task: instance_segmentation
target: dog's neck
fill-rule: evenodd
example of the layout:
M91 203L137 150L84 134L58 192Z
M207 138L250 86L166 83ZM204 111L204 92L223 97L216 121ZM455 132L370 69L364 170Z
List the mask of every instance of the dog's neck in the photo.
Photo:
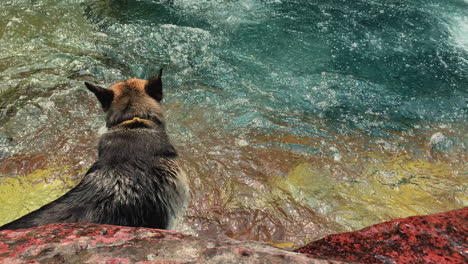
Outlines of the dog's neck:
M138 117L134 117L133 119L124 121L120 123L113 127L114 128L128 129L139 128L153 128L157 126L157 123L151 120L147 119L143 119Z

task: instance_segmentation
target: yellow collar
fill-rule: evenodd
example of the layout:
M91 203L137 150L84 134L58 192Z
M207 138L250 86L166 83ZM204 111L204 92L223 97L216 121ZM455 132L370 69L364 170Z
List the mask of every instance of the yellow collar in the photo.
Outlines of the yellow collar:
M157 124L153 121L148 119L143 119L136 117L135 117L131 120L127 120L117 125L116 127L123 127L128 128L147 127L153 127Z

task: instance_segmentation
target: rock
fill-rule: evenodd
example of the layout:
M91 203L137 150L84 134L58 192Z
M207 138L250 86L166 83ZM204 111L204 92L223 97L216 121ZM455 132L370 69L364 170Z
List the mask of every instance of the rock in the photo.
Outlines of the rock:
M208 263L348 263L352 261L360 263L466 263L468 228L466 221L468 217L468 207L463 209L425 216L415 216L391 221L371 226L359 231L328 236L301 248L294 253L257 242L249 242L220 237L212 238L189 236L178 232L146 228L137 228L83 223L61 224L54 224L22 230L5 230L0 232L0 263L7 263Z
M329 168L323 165L318 165L320 161L311 161L300 163L284 177L277 177L270 183L281 189L286 190L298 201L312 209L319 216L326 220L327 225L334 229L329 233L304 239L302 241L315 241L327 235L345 232L356 231L365 227L394 219L398 219L410 216L431 214L450 210L454 210L467 206L468 200L466 189L466 177L465 170L454 161L442 160L437 162L433 162L411 155L406 155L397 152L391 155L380 155L373 153L374 157L371 161L359 160L352 172L349 164L354 164L352 160L346 159L343 166L331 163Z
M437 214L422 216L416 216L394 220L371 226L355 232L331 235L300 248L296 252L304 253L312 257L334 258L362 263L467 263L468 242L468 207L461 209Z
M348 262L312 258L256 242L242 242L227 238L209 239L185 235L177 232L145 228L138 228L82 223L75 223L71 224L54 224L16 231L6 230L0 232L0 263L135 263L265 263L350 263Z
M429 144L431 147L431 151L437 151L442 152L451 150L454 146L454 145L453 141L442 133L441 132L437 132L432 135L430 139Z

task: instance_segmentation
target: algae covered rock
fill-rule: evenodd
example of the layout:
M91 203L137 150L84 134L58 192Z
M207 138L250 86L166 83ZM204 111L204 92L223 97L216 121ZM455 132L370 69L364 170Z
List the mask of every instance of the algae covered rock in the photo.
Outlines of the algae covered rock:
M0 226L8 223L55 200L67 192L70 188L74 186L75 182L73 175L75 172L66 166L34 169L37 166L43 167L42 161L39 158L36 163L26 165L31 168L24 168L21 170L32 170L28 175L16 175L9 177L0 178ZM10 160L10 166L5 162L0 173L8 169L12 170L16 169L17 165L11 163L17 163ZM18 160L18 163L25 164L22 160Z
M273 184L290 192L295 199L306 204L320 215L331 222L336 222L349 231L351 231L384 221L415 215L436 213L465 207L468 203L466 175L462 169L446 161L431 162L411 156L394 155L385 157L374 154L373 160L353 169L354 178L350 172L345 178L339 169L339 165L331 166L320 166L310 163L301 163L291 170L286 178L277 178Z

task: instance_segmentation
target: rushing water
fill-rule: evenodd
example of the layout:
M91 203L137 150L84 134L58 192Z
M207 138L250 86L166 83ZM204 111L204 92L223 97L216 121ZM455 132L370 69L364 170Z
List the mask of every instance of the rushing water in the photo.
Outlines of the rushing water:
M191 177L193 201L186 218L179 228L184 231L202 234L224 234L235 238L262 240L282 246L291 246L331 233L350 230L393 218L459 208L467 205L468 83L468 2L464 0L326 0L88 0L1 0L0 7L0 173L3 180L0 190L2 222L9 221L57 196L71 186L93 161L97 137L104 131L102 115L94 98L85 91L83 81L92 81L104 85L132 77L147 78L162 66L165 71L166 107L171 138L179 150Z

